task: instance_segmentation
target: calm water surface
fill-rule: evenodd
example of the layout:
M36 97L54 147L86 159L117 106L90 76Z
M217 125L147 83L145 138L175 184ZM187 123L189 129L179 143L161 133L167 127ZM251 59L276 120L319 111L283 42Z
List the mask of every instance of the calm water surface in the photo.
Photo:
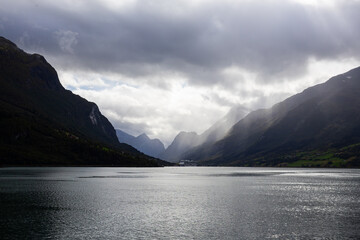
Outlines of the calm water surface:
M225 168L176 167L172 168L0 168L0 239L360 239L360 170L248 168Z

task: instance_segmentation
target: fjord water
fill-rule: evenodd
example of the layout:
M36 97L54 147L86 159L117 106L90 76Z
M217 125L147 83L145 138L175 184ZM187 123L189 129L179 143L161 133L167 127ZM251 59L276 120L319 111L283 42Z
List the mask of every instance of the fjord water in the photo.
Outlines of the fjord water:
M0 239L6 239L360 239L360 170L336 169L228 168L173 167L172 168L0 168Z

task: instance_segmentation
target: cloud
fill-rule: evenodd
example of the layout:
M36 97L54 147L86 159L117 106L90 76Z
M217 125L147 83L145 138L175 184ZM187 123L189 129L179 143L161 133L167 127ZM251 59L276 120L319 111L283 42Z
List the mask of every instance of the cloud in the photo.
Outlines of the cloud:
M78 41L78 33L70 31L71 30L59 30L55 32L55 36L58 42L60 49L64 52L73 54L74 52L74 47L77 45Z
M26 50L43 54L58 71L63 84L77 93L98 103L116 127L134 134L145 132L154 137L159 136L168 141L180 130L196 131L200 133L223 115L232 107L240 104L252 109L270 106L286 97L314 84L323 82L333 75L360 65L360 14L360 2L356 0L303 1L295 0L238 1L182 0L176 2L159 0L94 1L34 1L18 0L5 2L0 5L0 32Z
M145 132L151 137L157 137L163 140L165 144L169 144L180 130L191 131L196 130L200 132L204 131L219 119L219 117L225 115L229 108L221 105L217 104L209 99L202 97L208 95L208 89L204 88L203 89L188 87L178 82L170 83L169 89L164 89L149 85L133 86L126 84L120 84L108 88L98 89L85 89L83 88L74 90L75 93L80 95L91 101L95 102L99 105L101 110L111 121L115 127L125 130L129 133L134 135L138 135ZM84 78L91 78L91 76L83 75Z
M44 34L28 31L34 42L53 41L50 37L44 38L45 33L57 35L56 44L50 43L46 44L59 47L62 52L72 53L77 42L81 40L81 45L76 46L77 54L72 57L73 64L67 65L68 59L62 59L57 62L58 66L68 69L75 68L93 69L97 71L119 71L130 76L154 74L147 69L154 68L159 71L169 70L186 75L193 84L211 85L221 81L218 74L227 66L237 65L260 74L259 81L269 81L304 73L309 55L320 59L359 54L359 44L357 40L360 31L357 25L359 18L356 13L360 8L359 1L332 1L336 7L330 8L301 4L296 1L208 1L191 4L187 1L180 1L177 5L163 1L130 1L119 6L109 0L104 6L95 0L85 5L81 0L77 5L67 8L70 3L51 4L46 1L38 1L37 8L28 3L23 6L28 8L27 14L12 16L22 25L27 21L28 28L43 27ZM62 53L58 49L45 49L54 55ZM9 15L14 14L11 9L2 14ZM276 76L272 80L268 76ZM50 22L43 18L50 18Z
M80 71L72 72L67 72L61 71L58 74L60 80L61 78L61 83L71 90L82 89L98 89L107 88L113 85L113 82L109 81L101 75L96 73L88 74L84 72L78 72Z

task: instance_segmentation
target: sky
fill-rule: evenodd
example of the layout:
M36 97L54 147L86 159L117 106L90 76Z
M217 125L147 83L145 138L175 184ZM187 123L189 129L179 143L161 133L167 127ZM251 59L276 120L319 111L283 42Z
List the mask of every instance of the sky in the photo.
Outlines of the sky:
M85 98L98 104L101 112L110 120L114 127L136 136L145 133L152 138L159 138L167 146L180 131L194 131L200 134L221 118L232 108L241 106L249 111L269 107L278 102L313 85L321 83L333 76L347 71L360 65L360 0L225 0L221 1L203 0L179 0L175 1L159 0L64 0L60 1L40 0L0 0L0 35L6 37L28 52L42 54L56 70L64 87Z

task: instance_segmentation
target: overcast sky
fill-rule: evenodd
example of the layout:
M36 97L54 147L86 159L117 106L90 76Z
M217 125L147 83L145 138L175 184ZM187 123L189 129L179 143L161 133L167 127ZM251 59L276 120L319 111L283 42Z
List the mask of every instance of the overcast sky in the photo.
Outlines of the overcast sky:
M323 82L332 76L344 72L360 65L360 0L274 0L242 1L180 0L176 1L160 0L141 1L131 0L64 0L60 1L40 0L0 0L0 34L27 51L40 53L56 68L61 82L66 88L98 104L102 113L110 120L115 127L134 135L145 133L154 138L159 138L168 145L179 131L195 131L200 134L235 106L242 105L250 110L267 107L312 85Z

